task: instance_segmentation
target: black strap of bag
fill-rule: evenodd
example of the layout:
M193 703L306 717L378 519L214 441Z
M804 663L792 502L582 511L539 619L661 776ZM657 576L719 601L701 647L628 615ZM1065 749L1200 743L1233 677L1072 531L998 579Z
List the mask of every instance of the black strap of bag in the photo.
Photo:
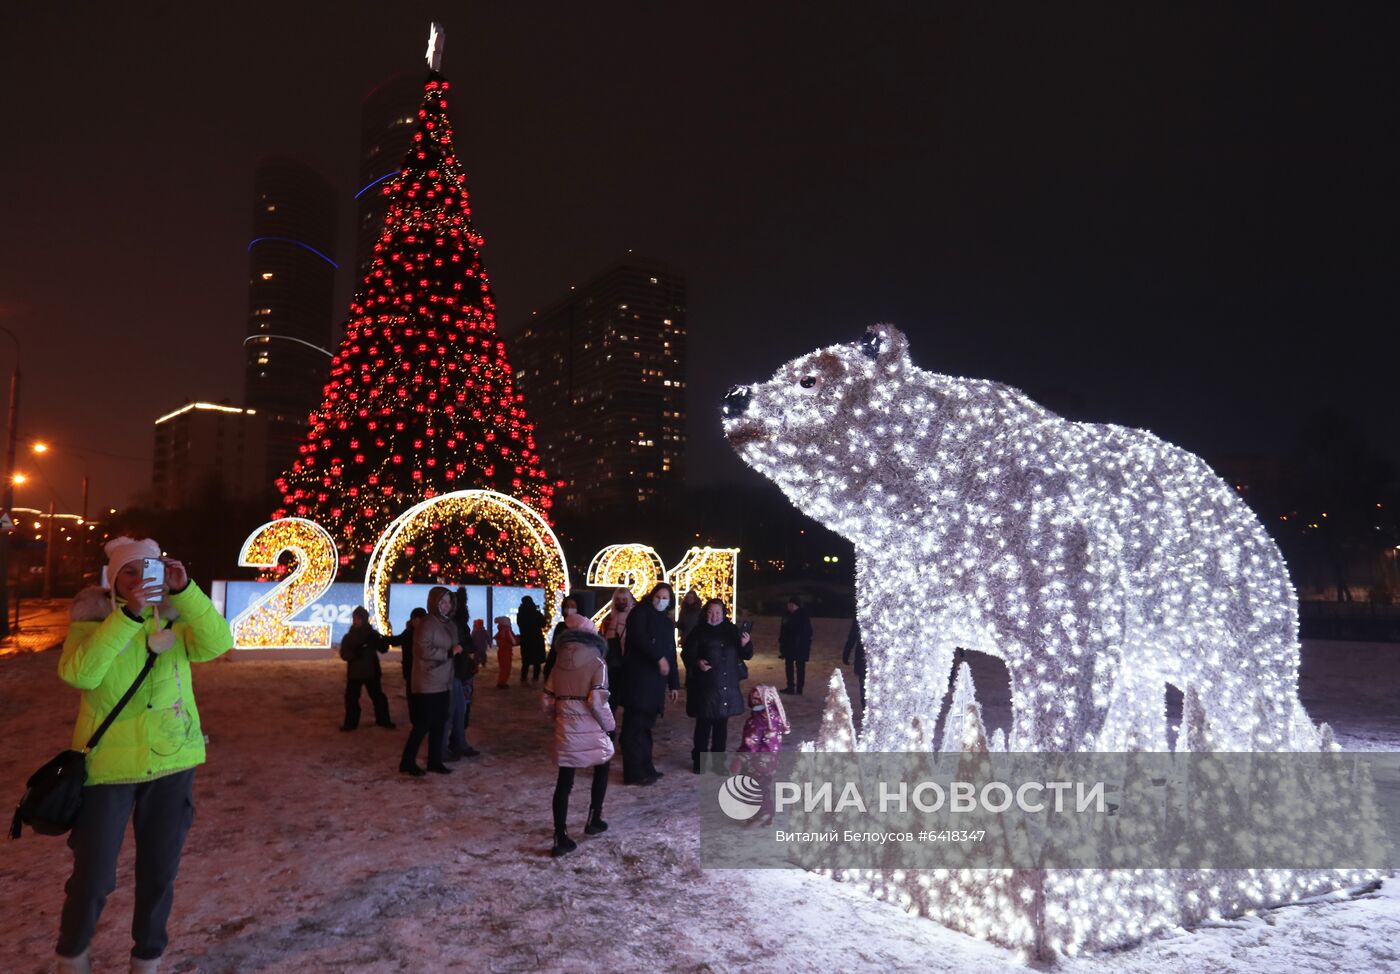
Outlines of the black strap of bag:
M90 737L83 750L85 754L91 752L97 745L102 737L132 698L153 667L157 654L148 650L146 659L142 669L135 680L115 706Z
M136 679L90 737L82 750L65 750L36 771L27 781L26 788L12 819L10 834L12 840L20 838L23 825L27 823L39 834L60 835L71 829L80 807L85 776L86 755L91 752L137 691L153 667L157 654L148 650L145 662Z

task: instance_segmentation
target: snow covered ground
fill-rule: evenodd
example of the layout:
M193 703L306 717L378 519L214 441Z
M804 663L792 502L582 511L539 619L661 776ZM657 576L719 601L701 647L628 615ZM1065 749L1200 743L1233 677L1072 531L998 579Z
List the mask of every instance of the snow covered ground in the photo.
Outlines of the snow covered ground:
M220 661L196 668L198 701L212 744L196 785L197 810L177 891L167 971L224 974L232 972L632 971L703 972L905 971L1002 972L1020 968L1009 952L904 914L838 883L796 871L705 871L699 868L695 779L688 772L690 723L679 706L657 725L657 763L668 775L652 788L624 788L616 764L607 806L608 834L585 838L586 778L576 787L571 818L580 849L562 861L551 860L549 804L555 772L543 751L548 734L534 690L495 690L494 665L480 678L470 737L485 755L457 764L453 776L410 780L395 771L407 723L396 656L384 667L398 732L364 726L353 734L339 733L343 665L336 661ZM1060 968L1073 973L1400 971L1400 893L1394 880L1359 894L1341 894L1161 938L1112 954L1068 960ZM1400 646L1335 643L1307 646L1301 691L1312 716L1332 722L1345 749L1400 749ZM68 742L77 696L56 679L57 651L0 658L0 798L18 799L26 774ZM27 834L0 859L0 972L48 971L69 858L62 841ZM93 952L96 971L124 971L129 944L132 850L129 840ZM814 735L828 673L838 659L846 622L820 619L806 697L789 702L796 740ZM753 679L781 684L774 619L759 620ZM994 677L988 671L975 673L992 725L997 725Z

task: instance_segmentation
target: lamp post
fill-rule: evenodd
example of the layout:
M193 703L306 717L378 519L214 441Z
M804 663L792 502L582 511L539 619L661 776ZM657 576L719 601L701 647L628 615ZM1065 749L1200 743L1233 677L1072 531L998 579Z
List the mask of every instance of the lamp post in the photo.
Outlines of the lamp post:
M13 480L17 430L17 415L19 403L20 379L20 345L16 336L7 328L0 326L0 331L11 340L15 348L15 358L10 382L5 466L3 476L3 496L0 501L4 517L12 519L14 488ZM11 633L9 610L9 560L11 531L0 531L0 639L8 637ZM17 619L14 629L18 629Z
M43 599L52 599L54 564L54 520L56 512L54 504L54 491L47 478L43 478L51 496L46 546L43 591ZM78 543L77 568L79 588L83 580L86 557L87 510L89 498L89 477L85 471L82 478L82 503L78 521L77 539ZM52 447L43 441L33 441L30 448L34 456L42 456L51 452ZM70 450L65 448L60 451L66 453Z

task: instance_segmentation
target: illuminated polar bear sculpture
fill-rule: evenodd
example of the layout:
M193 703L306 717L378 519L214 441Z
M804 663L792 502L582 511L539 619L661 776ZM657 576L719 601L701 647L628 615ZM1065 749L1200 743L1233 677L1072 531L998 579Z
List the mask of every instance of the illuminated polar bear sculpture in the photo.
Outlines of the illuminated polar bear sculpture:
M881 324L855 343L821 349L785 364L767 383L731 389L723 404L725 437L747 463L779 485L795 505L856 545L857 606L867 654L867 709L861 743L863 750L911 750L919 747L911 718L934 727L957 646L1003 658L1010 676L1013 706L1012 750L1166 749L1165 687L1196 690L1222 750L1317 748L1315 732L1297 700L1297 600L1280 553L1252 512L1202 460L1142 430L1064 420L1002 383L929 373L912 364L903 333Z

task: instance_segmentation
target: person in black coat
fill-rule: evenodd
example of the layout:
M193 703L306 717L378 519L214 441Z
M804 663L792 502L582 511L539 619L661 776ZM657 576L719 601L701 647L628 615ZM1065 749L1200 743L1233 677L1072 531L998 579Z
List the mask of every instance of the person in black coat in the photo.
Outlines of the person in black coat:
M516 622L520 634L519 641L521 657L521 685L540 680L546 657L546 652L544 631L546 619L531 597L525 595L517 611Z
M367 691L374 709L376 725L391 729L396 727L390 718L387 698L382 689L379 655L388 651L388 644L384 637L370 626L368 611L358 606L353 610L351 628L342 639L338 655L346 662L345 716L341 731L353 731L358 727L361 711L359 702L361 687Z
M866 659L858 619L853 618L843 650L842 661L843 665L850 665L854 656L854 671L858 682L860 706L865 708L865 693Z
M386 646L400 649L402 653L401 663L406 695L411 694L412 652L414 625L417 619L427 616L426 610L421 607L414 607L401 633L386 639Z
M692 756L693 772L701 773L701 754L705 752L724 753L727 745L727 722L729 718L743 714L746 709L741 689L742 662L752 658L751 637L725 618L723 601L711 599L704 604L699 620L685 639L681 655L686 671L687 715L695 719Z
M625 633L621 696L624 715L620 734L623 759L623 784L649 785L664 775L654 767L652 731L656 720L663 710L668 695L672 702L677 698L680 684L676 657L675 628L670 609L673 599L673 589L665 582L656 585L647 599L635 606L628 615Z
M812 636L812 626L806 611L801 608L794 597L787 602L787 613L781 625L779 637L779 656L785 660L787 685L780 693L802 695L805 681L805 667L810 655Z
M560 612L563 617L556 625L551 634L548 651L544 664L543 675L547 681L556 663L560 637L564 633L578 627L578 622L570 618L578 613L578 600L572 595L568 595L562 600Z

